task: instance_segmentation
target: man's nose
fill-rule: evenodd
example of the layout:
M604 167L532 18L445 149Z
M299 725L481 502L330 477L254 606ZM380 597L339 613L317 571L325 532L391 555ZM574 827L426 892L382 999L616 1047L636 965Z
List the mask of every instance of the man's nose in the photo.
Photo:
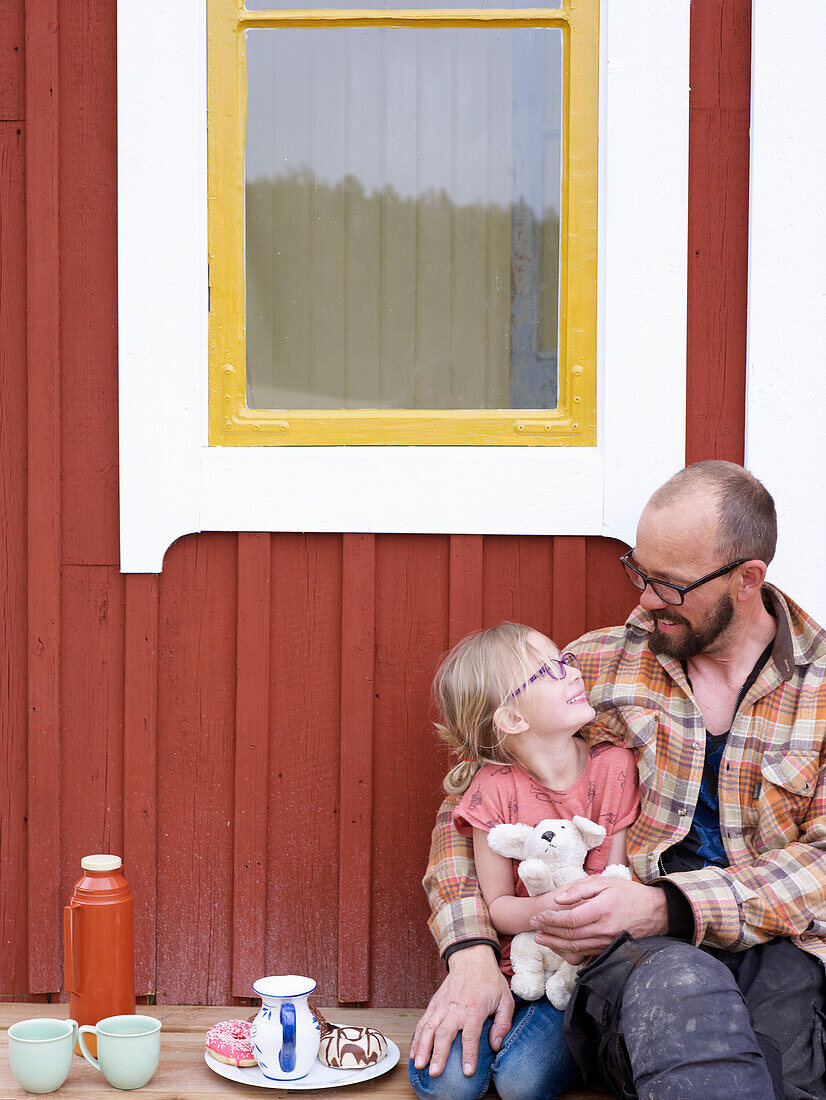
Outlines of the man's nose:
M668 606L667 602L660 598L649 583L642 592L639 598L640 604L644 609L649 611L662 609Z

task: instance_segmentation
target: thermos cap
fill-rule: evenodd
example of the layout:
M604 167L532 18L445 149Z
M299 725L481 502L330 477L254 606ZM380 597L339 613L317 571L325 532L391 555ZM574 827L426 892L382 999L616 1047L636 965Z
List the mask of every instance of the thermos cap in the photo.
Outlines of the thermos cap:
M83 870L100 872L113 871L120 869L122 865L122 858L109 854L94 854L82 858L81 862L81 866Z

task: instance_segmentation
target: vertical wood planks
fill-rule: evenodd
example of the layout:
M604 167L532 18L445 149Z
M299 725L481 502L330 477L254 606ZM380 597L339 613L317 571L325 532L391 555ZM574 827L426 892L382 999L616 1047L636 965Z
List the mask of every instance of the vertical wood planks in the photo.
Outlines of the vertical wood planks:
M0 791L0 868L0 996L27 990L27 925L26 794L27 733L26 452L26 300L24 138L17 122L0 122L0 435L3 460L0 466L0 679ZM0 17L0 41L3 36L2 24L19 6L11 4ZM0 83L10 101L19 89ZM22 3L16 13L22 18Z
M61 560L63 564L116 566L119 562L118 493L117 260L116 60L115 37L116 6L113 0L91 4L84 0L60 0L60 131L61 318L60 337L61 387L61 466L63 477L63 497L61 507Z
M561 649L584 632L587 577L586 572L586 538L578 536L556 536L553 540L553 597L551 627L551 637Z
M59 869L55 859L60 850L60 701L59 697L61 452L59 347L60 343L60 223L59 219L58 0L28 0L26 7L26 240L28 328L28 689L29 711L28 742L28 831L29 992L48 992L61 988L59 928Z
M434 736L429 700L430 683L447 643L449 537L383 535L376 538L376 638L372 908L371 917L371 1003L416 1007L425 1004L445 973L427 928L428 907L420 883L426 865L431 832L442 794L441 783L448 766L447 755Z
M81 872L81 857L96 852L123 854L124 750L123 731L124 604L122 579L117 569L109 566L90 567L64 566L62 571L61 622L63 627L60 661L61 693L61 855L60 900L65 902ZM52 929L52 938L61 939Z
M156 988L155 955L156 948L157 854L158 658L158 578L153 575L126 575L125 579L124 651L124 870L134 896L135 930L135 968L136 994L153 994Z
M212 533L181 539L168 550L160 580L158 722L158 768L157 999L167 1003L227 1003L231 997L232 957L232 830L237 602L237 535Z
M522 622L545 633L552 632L551 615L555 594L552 581L551 539L537 536L486 536L484 542L483 622L487 627L504 620Z
M482 628L483 612L483 551L484 541L482 536L451 535L450 540L448 646L451 648L466 635Z
M253 981L265 974L267 830L268 803L267 799L271 614L271 536L267 534L243 534L238 535L238 587L236 677L233 874L232 913L233 930L232 987L236 996L249 998Z
M21 120L24 116L24 97L25 93L24 72L24 0L6 0L0 7L0 122Z
M281 534L272 539L272 633L270 679L269 811L268 815L266 960L268 973L304 973L317 979L320 1004L336 998L338 966L338 886L341 674L342 536L334 534L311 535Z
M743 462L745 431L746 327L748 263L751 0L695 0L691 5L689 143L686 462L711 458Z
M371 534L344 534L342 538L341 683L341 715L339 849L338 988L338 1000L349 1002L367 1001L370 997L370 921L373 788L373 726L375 627L375 536Z
M620 556L629 548L618 540L602 538L587 538L585 548L586 556L585 619L581 632L623 624L637 603L639 593L626 579L619 563Z

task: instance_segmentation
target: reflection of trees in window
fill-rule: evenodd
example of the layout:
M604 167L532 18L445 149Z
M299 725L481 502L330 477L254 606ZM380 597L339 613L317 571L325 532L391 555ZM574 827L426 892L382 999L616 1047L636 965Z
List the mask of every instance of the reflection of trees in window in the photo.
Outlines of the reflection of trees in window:
M559 275L559 217L557 209L544 209L540 220L523 198L515 205L452 202L444 189L404 198L390 185L368 192L353 175L331 185L303 167L271 179L258 178L246 184L247 386L251 408L367 408L446 409L555 408L557 401L557 351Z

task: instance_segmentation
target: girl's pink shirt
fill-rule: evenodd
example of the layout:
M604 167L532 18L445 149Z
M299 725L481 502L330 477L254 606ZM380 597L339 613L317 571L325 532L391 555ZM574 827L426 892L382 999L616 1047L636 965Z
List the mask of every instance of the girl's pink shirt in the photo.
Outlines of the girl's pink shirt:
M518 822L532 826L547 818L571 819L578 814L606 827L606 837L603 843L589 852L584 866L589 874L601 873L607 864L613 834L633 823L639 812L638 778L635 757L627 748L599 742L590 748L584 771L577 781L565 792L544 787L520 765L482 765L454 812L454 824L461 835L472 836L473 827L486 831L497 824ZM517 896L527 896L527 892L517 874L514 860L514 877Z
M587 817L607 828L603 844L589 851L584 865L587 874L598 874L606 868L613 834L633 823L639 812L638 777L635 756L626 748L600 742L590 748L584 772L567 791L557 791L543 786L520 765L483 765L476 774L453 815L454 825L463 836L472 836L473 827L486 831L499 823L521 823L532 826L547 818L572 819L576 814ZM509 977L512 973L510 962L510 937L500 936L501 955L500 968ZM517 861L513 861L514 896L525 897L529 894L517 873Z

